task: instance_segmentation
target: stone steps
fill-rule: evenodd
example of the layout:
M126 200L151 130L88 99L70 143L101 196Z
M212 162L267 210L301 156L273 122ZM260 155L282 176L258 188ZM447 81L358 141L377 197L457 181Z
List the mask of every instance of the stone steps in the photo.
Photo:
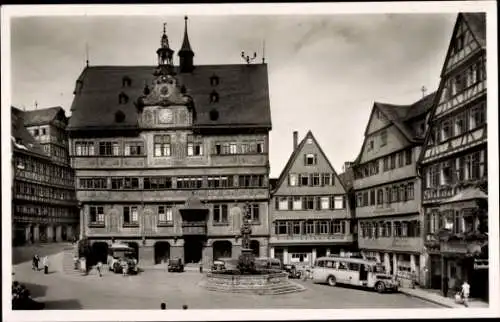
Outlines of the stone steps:
M241 287L230 285L214 284L210 284L203 280L199 285L208 290L215 291L233 293L241 293L261 295L275 295L292 293L297 292L303 291L306 289L302 285L291 282L284 284L270 285L259 287L247 288L249 287Z

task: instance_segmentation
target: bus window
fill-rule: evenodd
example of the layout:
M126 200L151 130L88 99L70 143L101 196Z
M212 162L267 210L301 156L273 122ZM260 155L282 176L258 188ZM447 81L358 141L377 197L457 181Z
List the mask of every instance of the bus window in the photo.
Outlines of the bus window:
M339 262L338 269L341 270L347 270L347 266L345 262Z
M325 262L322 260L317 260L315 266L319 267L323 267L325 266Z
M326 261L326 267L329 268L334 268L334 262L332 261Z
M348 265L348 269L352 271L359 271L360 267L361 266L357 263L349 263Z

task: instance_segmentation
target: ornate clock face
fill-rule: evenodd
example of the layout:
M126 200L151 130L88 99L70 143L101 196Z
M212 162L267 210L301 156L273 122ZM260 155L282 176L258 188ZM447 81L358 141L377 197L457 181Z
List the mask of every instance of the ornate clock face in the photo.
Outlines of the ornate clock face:
M159 122L162 123L172 123L173 115L172 110L168 109L163 109L159 110Z

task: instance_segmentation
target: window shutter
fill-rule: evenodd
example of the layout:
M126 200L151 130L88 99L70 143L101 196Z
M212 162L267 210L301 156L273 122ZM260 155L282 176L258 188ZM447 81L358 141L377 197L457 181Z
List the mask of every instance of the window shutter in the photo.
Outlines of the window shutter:
M344 196L343 195L342 204L343 209L346 209L346 197Z
M293 209L293 197L289 196L288 198L287 196L288 204L288 209L291 210Z
M297 186L301 186L302 184L302 179L301 181L302 175L300 174L298 174L298 179Z
M329 198L329 209L334 209L334 198L335 197L331 196Z
M318 161L317 154L314 154L314 164L317 165L318 163Z
M335 173L332 173L331 176L331 185L334 186L335 184Z
M279 201L280 197L276 196L275 197L275 208L276 210L280 210L279 207Z
M309 186L313 186L313 174L309 174L308 177L309 175L309 181L308 179Z
M317 196L315 197L316 201L316 208L317 210L321 210L321 197Z
M292 175L288 174L287 179L288 177L288 186L292 185L291 184L291 180L290 176Z
M307 165L307 154L304 154L304 165Z

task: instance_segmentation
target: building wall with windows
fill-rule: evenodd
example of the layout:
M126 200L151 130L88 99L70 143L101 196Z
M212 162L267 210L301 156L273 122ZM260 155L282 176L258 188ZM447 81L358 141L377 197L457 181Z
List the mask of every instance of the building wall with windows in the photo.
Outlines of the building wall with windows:
M294 132L294 152L282 172L272 193L270 208L272 225L271 224L270 251L271 256L281 259L285 263L294 263L307 265L313 264L315 258L329 254L339 254L352 248L353 239L351 221L351 213L347 203L347 193L345 188L311 132L309 131L302 141L298 143L297 132Z
M423 250L420 180L417 175L416 166L425 131L424 121L435 95L431 94L413 104L397 106L389 104L375 103L366 129L364 142L360 153L353 166L354 178L355 217L358 225L358 246L364 257L371 258L384 263L387 271L400 277L420 279L420 257Z
M443 289L446 283L450 289L460 285L466 279L472 281L471 296L487 298L488 292L488 268L481 264L479 270L474 262L488 260L487 244L488 220L487 157L487 110L485 13L459 13L455 26L443 67L438 97L429 119L429 130L419 159L423 178L422 195L425 214L424 228L428 277L425 284L429 287Z
M46 152L51 150L43 148L49 146L50 130L56 122L62 129L66 120L63 109L58 108L56 113L53 108L25 112L13 107L12 111L13 165L12 207L13 229L13 245L23 245L28 243L51 242L70 240L77 234L79 221L74 184L74 173L67 163L60 162L59 155L55 156ZM67 150L62 143L66 139L59 137L61 141L57 143L67 156ZM34 132L33 127L37 128L39 133Z
M159 63L157 67L117 66L87 67L77 81L70 128L71 162L76 171L77 196L81 204L82 233L99 249L104 249L113 241L122 241L138 249L139 264L145 266L158 264L172 258L182 257L185 262L200 262L206 265L220 257L238 257L241 250L241 228L243 211L249 211L252 219L252 247L258 256L267 256L269 233L269 189L268 136L271 126L267 80L267 68L266 64L196 66L194 73L184 66L174 66L166 33L158 50ZM98 115L97 111L106 104L108 113ZM184 55L188 49L185 41L178 55ZM98 88L102 89L98 96L94 90Z

